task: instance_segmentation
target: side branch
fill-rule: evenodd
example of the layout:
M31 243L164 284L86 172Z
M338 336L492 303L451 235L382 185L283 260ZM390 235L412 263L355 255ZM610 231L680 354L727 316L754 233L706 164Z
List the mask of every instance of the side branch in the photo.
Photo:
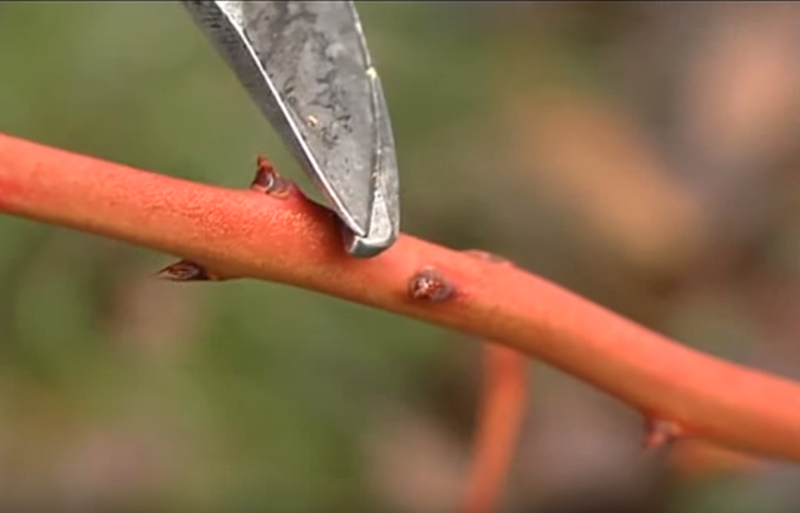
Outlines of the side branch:
M85 231L166 252L199 264L224 278L247 277L281 282L409 316L503 344L562 369L636 407L648 418L678 424L682 435L706 438L740 449L800 461L800 387L787 380L723 361L676 343L537 276L469 252L458 252L403 234L392 248L374 259L352 259L343 251L338 222L330 212L295 193L272 195L254 189L233 190L190 182L59 150L0 134L0 212Z
M463 513L488 513L501 510L500 503L526 411L527 395L527 359L519 352L485 341L483 349L483 376L482 395L477 417L478 423L474 437L472 464L466 490Z

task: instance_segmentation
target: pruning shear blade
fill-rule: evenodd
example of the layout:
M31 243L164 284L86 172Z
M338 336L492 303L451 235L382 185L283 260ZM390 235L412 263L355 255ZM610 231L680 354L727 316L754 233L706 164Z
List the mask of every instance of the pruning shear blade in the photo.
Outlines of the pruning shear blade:
M281 136L305 171L324 194L348 230L347 250L354 256L368 257L378 254L393 243L399 231L398 174L391 125L379 77L372 64L355 7L351 1L224 1L184 0L183 4L229 64L261 110Z

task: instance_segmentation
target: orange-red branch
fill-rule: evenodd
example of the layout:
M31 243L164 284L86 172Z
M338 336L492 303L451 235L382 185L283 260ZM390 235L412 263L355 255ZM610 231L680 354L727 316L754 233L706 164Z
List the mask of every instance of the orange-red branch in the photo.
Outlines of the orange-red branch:
M707 356L646 329L560 287L520 269L403 235L389 251L367 261L348 257L343 250L337 222L329 212L296 194L281 199L249 189L233 190L190 182L59 150L0 134L0 209L10 214L65 226L164 251L201 264L227 277L250 277L286 283L406 315L502 343L573 374L640 409L646 416L674 421L687 435L705 437L738 448L800 461L800 388L790 381ZM435 270L454 289L446 301L425 301L409 297L409 280L423 269Z
M473 457L471 471L467 484L463 513L489 513L502 510L499 506L526 410L527 396L527 360L524 355L512 349L489 342L484 345L484 367L481 403L478 412L478 423L473 444Z

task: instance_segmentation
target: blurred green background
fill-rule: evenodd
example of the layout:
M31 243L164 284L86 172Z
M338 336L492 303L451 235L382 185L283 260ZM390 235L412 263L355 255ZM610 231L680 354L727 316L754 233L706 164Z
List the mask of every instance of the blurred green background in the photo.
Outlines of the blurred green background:
M403 230L450 246L490 250L694 347L794 378L800 378L800 150L800 9L796 4L692 3L359 2L362 21L388 97L401 167ZM151 276L171 259L117 242L3 216L0 227L0 509L76 511L457 512L467 468L478 386L480 342L409 320L285 286L251 281L182 285L157 282ZM248 185L259 152L307 188L309 184L233 76L177 2L2 2L0 6L0 132L176 176L233 187ZM529 413L500 512L794 512L800 502L800 472L791 464L752 460L688 443L643 454L641 419L625 405L534 361Z

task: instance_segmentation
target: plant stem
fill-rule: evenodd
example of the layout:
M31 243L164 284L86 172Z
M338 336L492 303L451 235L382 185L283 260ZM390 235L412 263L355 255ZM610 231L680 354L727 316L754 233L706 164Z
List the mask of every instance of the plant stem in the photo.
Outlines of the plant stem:
M503 344L566 371L639 409L648 418L663 419L681 426L681 433L772 456L800 460L800 388L791 381L703 354L653 332L559 286L520 269L402 234L391 249L372 259L353 259L344 252L338 222L329 211L311 202L297 192L279 197L250 189L234 190L201 184L139 170L0 134L0 212L68 227L169 253L199 264L226 278L247 277L281 282L409 316ZM434 272L451 290L441 301L409 292L410 283L416 287L423 272Z
M487 341L483 348L483 379L481 405L478 411L476 432L474 439L472 466L465 499L464 513L488 513L499 510L500 501L526 411L527 393L527 360L522 353Z

